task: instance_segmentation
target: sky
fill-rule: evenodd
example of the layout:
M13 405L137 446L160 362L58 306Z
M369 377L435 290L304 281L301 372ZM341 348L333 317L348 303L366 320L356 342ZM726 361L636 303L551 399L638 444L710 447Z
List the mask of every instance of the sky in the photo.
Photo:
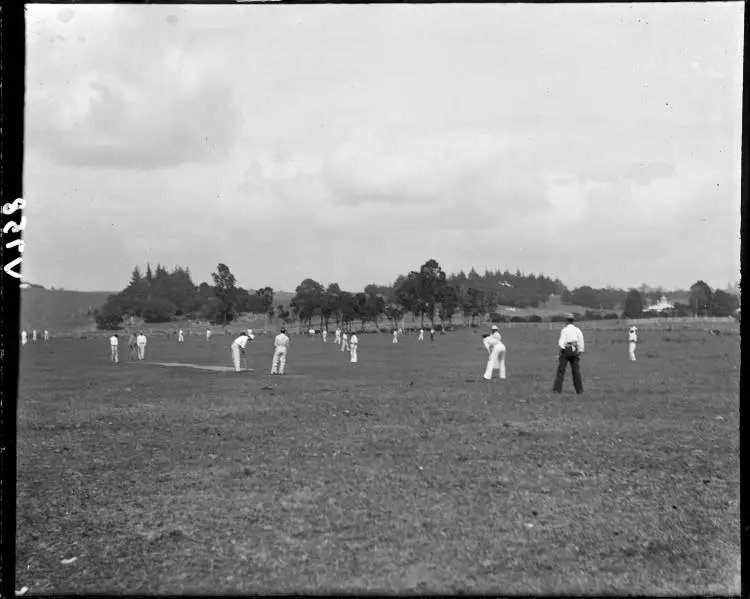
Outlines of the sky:
M560 278L567 286L687 288L699 278L719 288L739 279L743 2L706 3L551 5L458 4L454 5L28 5L24 196L27 202L23 280L49 287L117 291L126 285L134 265L188 266L195 282L209 281L219 262L227 263L242 287L292 291L305 277L355 291L370 283L386 284L434 257L446 272L505 268Z

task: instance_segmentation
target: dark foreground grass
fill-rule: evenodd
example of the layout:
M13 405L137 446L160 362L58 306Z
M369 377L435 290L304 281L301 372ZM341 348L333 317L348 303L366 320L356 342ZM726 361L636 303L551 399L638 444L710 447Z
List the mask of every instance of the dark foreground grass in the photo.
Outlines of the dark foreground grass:
M209 593L374 591L468 593L738 593L739 519L738 336L712 337L699 330L652 334L638 348L638 363L629 363L622 332L590 332L583 368L586 393L551 395L556 331L507 330L509 379L487 383L480 378L486 356L475 333L464 331L419 343L412 336L393 346L388 335L362 335L359 364L351 365L335 344L293 338L287 377L269 377L271 339L258 336L250 351L252 372L237 374L155 366L148 361L229 364L228 343L153 341L144 363L109 364L106 340L73 340L23 348L18 434L17 587L28 586L31 593Z

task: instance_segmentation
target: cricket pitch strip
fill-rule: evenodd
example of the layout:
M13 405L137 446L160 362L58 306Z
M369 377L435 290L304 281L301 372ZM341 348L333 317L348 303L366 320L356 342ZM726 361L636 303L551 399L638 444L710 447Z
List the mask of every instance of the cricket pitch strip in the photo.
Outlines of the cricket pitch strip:
M234 372L234 368L227 366L213 366L201 365L186 363L153 363L160 366L173 367L185 367L217 372ZM240 372L252 372L254 369L241 369Z

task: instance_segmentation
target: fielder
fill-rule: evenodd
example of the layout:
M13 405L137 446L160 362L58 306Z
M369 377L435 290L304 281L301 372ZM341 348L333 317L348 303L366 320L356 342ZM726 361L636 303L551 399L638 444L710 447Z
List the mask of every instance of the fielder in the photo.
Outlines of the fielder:
M395 328L392 333L392 344L397 344L398 342L398 332Z
M341 351L343 352L348 350L349 348L348 336L345 332L342 334L341 341Z
M327 331L328 330L324 329L322 331L322 339L324 343L327 343Z
M182 329L179 329L178 334L178 342L180 343L184 342L184 334Z
M210 329L207 329L206 332L206 339L207 343L210 343L210 341L212 333Z
M286 328L281 328L279 334L275 337L274 342L275 349L273 357L271 375L284 375L287 355L287 350L291 339L286 334Z
M44 330L43 335L43 339L46 345L47 342L48 343L50 339L49 332L48 330Z
M559 353L557 373L553 388L553 393L561 393L567 365L570 362L574 385L577 394L581 394L583 390L579 364L580 356L584 351L584 338L580 329L573 324L575 318L573 314L566 315L567 324L561 331L558 343Z
M335 344L339 344L342 342L341 335L341 329L337 327L337 329L335 331L335 338L334 342Z
M32 342L36 343L37 341L37 331L35 328L32 332Z
M350 363L357 363L358 359L358 353L357 355L358 345L358 338L356 333L352 333L349 344L350 346Z
M24 330L22 330L21 333L21 342L22 346L27 344L28 339L27 336L27 332Z
M631 326L629 330L628 336L629 346L629 355L630 361L636 361L635 352L638 339L637 336L637 327Z
M137 338L135 333L131 332L128 345L129 349L129 360L135 360L137 355Z
M119 339L117 334L113 334L109 339L111 352L111 361L115 363L119 363Z
M506 347L502 342L500 333L497 326L493 325L491 328L491 334L483 339L483 344L488 353L488 359L486 368L483 377L487 380L491 380L494 369L499 369L499 379L506 379L506 367L505 363L506 351Z
M435 331L434 327L433 329L432 327L430 330L430 335L431 341L434 341Z
M232 343L230 347L231 351L232 361L235 371L236 372L240 372L240 355L245 358L245 362L247 367L246 349L248 341L254 340L254 335L252 334L252 330L247 330L246 332L242 332Z
M422 328L420 328L419 336L418 337L418 341L423 341L424 339L424 329Z
M138 359L142 361L145 357L145 351L147 343L147 339L143 332L139 332L139 333L136 339L136 342L138 354Z

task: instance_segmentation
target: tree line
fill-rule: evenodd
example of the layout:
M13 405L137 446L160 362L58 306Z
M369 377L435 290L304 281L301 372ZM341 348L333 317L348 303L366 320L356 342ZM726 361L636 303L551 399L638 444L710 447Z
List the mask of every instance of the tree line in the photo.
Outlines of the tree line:
M344 290L335 282L326 285L308 277L300 283L288 304L274 303L275 291L269 286L254 290L242 289L226 264L220 263L212 276L213 284L194 285L188 268L176 267L170 272L159 264L154 271L148 263L145 274L136 266L126 287L119 294L110 295L102 308L94 314L99 329L117 329L127 318L140 318L147 322L165 322L180 318L198 318L218 325L230 323L243 313L263 315L270 321L275 318L286 324L297 322L305 326L340 327L350 328L354 322L371 323L379 328L384 323L394 327L409 313L424 326L449 325L459 313L473 324L488 317L495 321L542 321L539 315L509 317L496 314L497 307L536 308L548 301L551 295L559 295L563 302L589 308L582 317L639 318L646 315L646 301L653 301L656 290L641 294L640 290L596 289L586 286L568 290L560 280L541 275L486 270L482 276L472 268L469 273L446 274L436 260L429 259L417 269L398 276L392 285L370 284L358 292ZM696 315L733 315L739 304L738 296L721 290L712 291L704 281L698 281L690 289L690 303L661 316ZM602 315L601 310L611 310L609 315Z

